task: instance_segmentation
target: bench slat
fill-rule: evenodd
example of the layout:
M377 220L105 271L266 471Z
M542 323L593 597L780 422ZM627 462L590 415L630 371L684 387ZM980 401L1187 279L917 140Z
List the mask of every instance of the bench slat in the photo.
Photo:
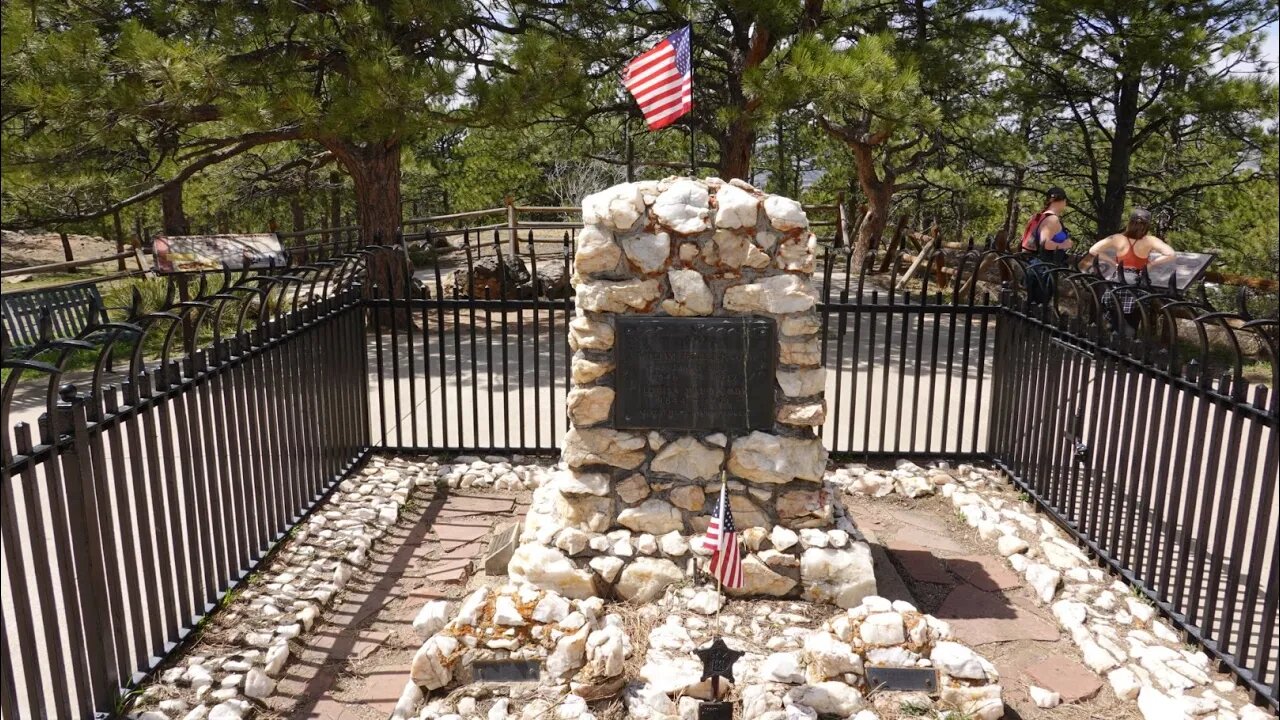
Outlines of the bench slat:
M38 290L0 295L4 329L12 349L24 349L36 345L40 339L40 317L47 309L52 323L53 339L66 339L75 337L91 325L107 320L101 294L95 284L71 288L60 288L44 291Z

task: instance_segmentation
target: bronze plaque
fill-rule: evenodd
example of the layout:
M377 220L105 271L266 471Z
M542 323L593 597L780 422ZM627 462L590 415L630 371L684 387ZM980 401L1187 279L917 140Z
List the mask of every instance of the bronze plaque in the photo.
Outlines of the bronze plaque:
M759 317L690 318L620 316L616 322L616 388L614 423L618 429L660 429L731 432L772 429L774 421L774 388L777 345L775 320Z

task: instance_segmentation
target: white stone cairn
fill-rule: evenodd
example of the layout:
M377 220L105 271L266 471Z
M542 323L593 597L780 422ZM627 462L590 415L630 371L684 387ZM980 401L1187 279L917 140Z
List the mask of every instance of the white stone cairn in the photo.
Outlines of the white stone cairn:
M587 197L574 270L577 314L569 325L572 384L566 397L571 425L561 454L565 466L537 488L509 573L512 578L573 598L596 596L642 602L659 596L670 586L691 581L709 560L699 541L716 502L722 473L727 473L730 505L743 538L759 538L743 549L746 586L735 596L800 597L851 608L876 589L868 549L833 505L834 494L823 482L828 455L815 430L825 419L825 373L821 365L817 294L811 285L817 243L799 203L767 194L739 180L673 178L618 185ZM616 321L621 316L765 317L776 323L775 422L769 428L730 437L721 432L635 431L613 427L612 408L619 387L630 381L618 376L615 351ZM786 532L841 532L816 550L810 543L788 542Z

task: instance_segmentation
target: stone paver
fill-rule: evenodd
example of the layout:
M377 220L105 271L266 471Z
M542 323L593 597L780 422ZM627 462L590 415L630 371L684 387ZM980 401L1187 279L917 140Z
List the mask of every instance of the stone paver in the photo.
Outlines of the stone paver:
M1020 576L1010 568L1003 559L992 556L971 555L947 560L947 568L962 580L983 591L991 592L1018 587L1022 584Z
M1100 678L1083 665L1060 655L1053 655L1042 661L1025 668L1024 673L1040 686L1059 693L1064 702L1076 702L1089 699L1096 695L1103 685Z
M1017 640L1029 640L1052 641L1059 639L1059 631L1053 622L1044 618L1032 609L1027 601L999 593L984 592L965 583L956 587L945 599L935 615L949 623L960 640L971 645L979 645Z
M910 543L900 542L895 535L895 540L890 542L887 549L891 555L911 577L918 581L937 584L949 585L955 582L941 560L932 553L928 548Z
M949 538L947 533L928 530L912 526L906 526L896 531L892 536L893 544L907 544L927 548L940 555L947 556L963 555L967 552L966 548Z
M276 697L292 695L301 701L293 707L272 707L285 717L319 720L368 720L390 716L410 674L412 651L421 642L408 624L427 601L458 596L475 570L476 560L483 552L495 524L511 521L518 506L512 497L461 494L434 496L399 548L389 547L363 574L374 585L351 593L333 617L335 624L326 624L308 638L307 654L311 657L311 671L289 679L288 685Z

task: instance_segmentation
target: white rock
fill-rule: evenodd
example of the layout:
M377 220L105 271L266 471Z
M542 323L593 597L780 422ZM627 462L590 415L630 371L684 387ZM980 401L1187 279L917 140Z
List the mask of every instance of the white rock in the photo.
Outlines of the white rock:
M635 183L623 183L584 197L582 207L583 222L587 225L601 225L614 230L626 230L631 228L643 213L644 201L639 185Z
M494 604L493 620L495 624L510 627L519 627L525 625L526 621L522 616L513 599L509 596L504 594L497 597Z
M664 690L647 683L628 686L624 699L629 717L641 720L670 720L677 712L677 707Z
M673 531L663 535L659 539L659 546L663 554L672 557L681 557L685 555L689 552L689 545L687 541L679 531Z
M651 464L651 469L656 472L677 475L691 480L702 479L710 479L718 476L724 460L724 451L719 448L705 446L693 437L685 436L665 445L654 458Z
M755 229L760 201L753 195L733 185L723 185L716 192L717 207L715 219L715 225L719 228L746 228Z
M612 233L607 229L588 223L578 232L574 258L574 266L577 273L584 276L591 273L613 271L617 266L621 258L621 249L614 241Z
M1154 617L1156 608L1133 597L1126 598L1126 599L1126 607L1133 618L1143 625L1149 624Z
M635 560L624 568L615 588L620 596L625 600L640 603L648 602L662 595L667 587L684 579L684 572L670 560L650 557L643 557Z
M568 598L578 599L590 597L594 594L594 585L591 573L577 568L570 559L558 550L533 543L524 543L517 548L509 564L508 571L512 581L524 581L543 589L553 591Z
M904 475L895 477L894 483L898 493L909 498L916 498L934 494L934 485L924 477L915 475Z
M490 592L489 588L482 586L474 591L464 599L459 608L455 617L457 624L463 626L473 626L479 624L481 612L484 608Z
M772 653L765 659L760 668L760 677L767 682L778 682L794 684L804 683L804 673L801 654L797 652Z
M244 700L236 699L229 699L213 707L209 712L208 716L209 720L239 720L245 716L251 708L250 704Z
M637 234L623 237L621 243L624 251L631 264L644 274L651 274L664 270L670 255L671 249L670 236L663 232L653 233L642 232Z
M567 678L584 665L587 640L591 632L590 625L584 625L571 634L561 637L556 644L555 648L548 656L545 668L553 677Z
M656 198L653 205L653 212L662 226L680 235L691 235L710 229L709 218L710 213L708 204L709 196L707 189L702 183L690 180L678 180Z
M1151 686L1144 686L1138 694L1138 707L1143 716L1144 720L1182 720L1188 717L1177 700L1168 696Z
M824 548L828 547L830 540L829 536L821 530L809 528L799 530L799 535L802 547L807 548Z
M714 299L700 271L689 269L672 269L667 272L674 298L663 302L663 308L668 314L676 316L701 316L710 315L714 309Z
M612 583L618 576L625 562L617 557L607 556L598 556L591 559L589 562L590 567L595 571L607 582Z
M785 551L794 546L800 540L796 532L780 525L775 525L770 534L770 540L776 550Z
M1037 707L1048 709L1056 707L1061 703L1061 697L1059 693L1032 685L1028 689L1030 696Z
M807 228L809 224L807 217L800 203L782 196L771 195L764 198L764 208L771 225L778 230L787 231Z
M958 643L945 641L936 643L930 655L932 664L953 677L994 682L999 679L994 666L971 649Z
M183 718L183 720L207 720L209 715L210 709L207 705L198 705L187 713Z
M1026 567L1025 577L1042 603L1047 604L1051 602L1061 581L1061 572L1040 563L1033 562Z
M532 613L532 619L543 624L557 623L564 619L570 612L571 606L568 600L555 593L548 592L539 600Z
M1275 715L1256 705L1248 704L1241 707L1239 713L1240 720L1273 720Z
M902 644L905 640L905 629L902 614L893 611L887 612L873 613L863 620L860 627L860 636L864 643L874 646L885 646Z
M405 684L397 701L391 716L392 720L407 720L413 717L424 698L422 690L410 679Z
M487 714L487 720L507 720L509 710L508 710L510 702L509 698L500 698L491 706Z
M805 598L811 601L830 602L842 608L849 608L858 605L865 596L875 594L876 584L870 550L866 543L859 542L842 549L808 548L801 556L801 575Z
M1085 643L1080 643L1080 648L1085 665L1099 675L1103 674L1116 667L1118 663L1116 659L1096 642L1088 639Z
M431 690L442 688L452 680L452 670L446 663L449 657L459 646L458 640L448 635L435 635L426 641L415 654L411 668L411 677L414 682Z
M683 529L683 519L679 510L664 500L652 498L645 501L640 506L624 509L617 517L618 523L636 532L645 532L655 534L662 534Z
M820 368L811 369L781 370L776 371L776 378L785 395L793 397L805 397L818 394L824 390L826 378L826 371Z
M803 651L810 680L820 681L840 677L847 673L862 674L863 664L861 657L855 653L849 644L841 641L833 634L825 632L812 632L805 637Z
M873 472L868 472L854 479L851 487L854 492L878 498L887 496L895 490L895 484L892 478Z
M1066 600L1054 602L1051 609L1055 617L1065 628L1070 629L1084 624L1088 616L1088 607L1083 603Z
M584 310L602 313L623 313L650 308L661 296L661 287L657 279L649 279L640 280L610 281L590 281L577 284L577 305Z
M1107 678L1116 696L1123 700L1131 700L1137 697L1142 685L1139 679L1132 670L1126 667L1121 667L1107 673Z
M267 674L273 677L278 676L283 669L290 655L290 648L287 643L282 642L270 647L266 652L264 669Z
M555 537L555 546L570 556L578 555L584 552L589 545L592 535L574 527L565 527Z
M697 592L687 602L687 606L689 610L705 615L712 615L720 609L722 601L722 596L713 590L705 589Z
M738 312L763 312L779 315L806 311L814 307L817 301L816 292L810 284L793 275L779 275L761 279L753 283L746 283L726 288L724 296L724 305L727 310Z
M1015 535L1010 535L1006 534L999 537L997 541L997 549L1000 554L1005 557L1024 552L1029 549L1029 544L1025 541Z
M863 705L863 699L860 692L842 682L829 681L795 688L788 692L787 699L796 704L811 708L820 714L847 717L859 711Z
M584 676L600 679L614 677L622 674L629 645L629 641L621 627L610 625L589 634L586 646L586 664L583 670Z
M437 600L426 603L415 617L412 624L415 631L421 639L425 639L433 635L445 626L449 619L449 602L444 600Z

